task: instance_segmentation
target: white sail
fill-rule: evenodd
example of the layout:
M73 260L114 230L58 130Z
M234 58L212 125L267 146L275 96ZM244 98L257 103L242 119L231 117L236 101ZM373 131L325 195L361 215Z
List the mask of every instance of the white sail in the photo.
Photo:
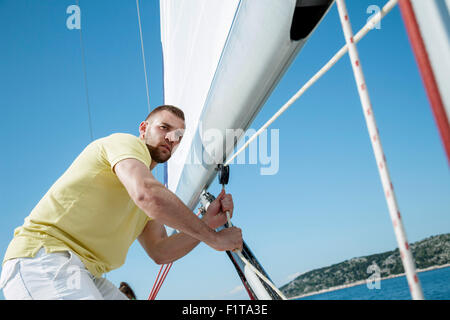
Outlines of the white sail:
M235 0L224 1L220 0L192 0L188 1L168 0L161 0L160 4L161 12L161 34L164 64L164 103L180 107L184 111L186 119L186 131L181 144L169 162L169 175L168 184L170 189L175 191L191 145L194 133L197 127L204 104L230 29L239 1Z
M234 143L226 145L226 129L247 129L278 82L309 36L331 5L332 0L285 0L281 1L265 0L184 0L161 0L161 29L164 65L164 103L179 106L186 114L186 130L184 138L177 151L168 163L168 186L189 208L194 209L198 203L201 192L208 187L216 173L216 165L223 162L234 149ZM212 139L205 136L205 132L217 132L221 139ZM298 39L292 39L292 30ZM294 12L299 14L295 20Z

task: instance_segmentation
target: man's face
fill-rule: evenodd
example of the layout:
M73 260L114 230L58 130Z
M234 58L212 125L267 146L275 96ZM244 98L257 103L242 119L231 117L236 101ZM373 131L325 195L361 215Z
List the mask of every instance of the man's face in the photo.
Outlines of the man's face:
M183 120L169 111L164 110L155 114L148 120L141 123L139 128L140 132L140 136L146 144L153 160L158 163L163 163L168 161L181 141L185 128L185 124Z

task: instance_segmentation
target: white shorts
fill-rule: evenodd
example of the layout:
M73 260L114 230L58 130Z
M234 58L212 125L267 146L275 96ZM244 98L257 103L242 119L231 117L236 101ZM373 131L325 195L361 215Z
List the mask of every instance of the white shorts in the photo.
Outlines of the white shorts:
M19 258L6 261L3 266L0 281L0 289L3 289L3 294L7 300L128 300L128 298L115 286L108 280L104 278L96 278L87 270L82 262L77 255L70 251L58 252L47 254L42 247L34 258Z

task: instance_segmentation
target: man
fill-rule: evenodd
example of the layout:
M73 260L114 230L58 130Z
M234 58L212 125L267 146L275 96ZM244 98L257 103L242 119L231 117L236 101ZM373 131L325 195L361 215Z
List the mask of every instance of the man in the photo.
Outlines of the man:
M165 264L183 257L202 241L216 250L222 251L242 248L242 234L239 228L228 228L216 233L215 229L226 222L226 211L234 212L232 197L223 191L209 207L201 220L173 194L153 177L151 171L156 165L167 161L180 143L185 126L183 111L173 106L162 106L153 110L139 126L139 137L120 133L96 140L87 146L66 171L54 184L36 206L21 227L17 228L5 254L0 282L6 299L128 299L125 295L101 275L123 265L129 248L136 238L150 257L158 264ZM164 225L180 230L178 234L168 237Z

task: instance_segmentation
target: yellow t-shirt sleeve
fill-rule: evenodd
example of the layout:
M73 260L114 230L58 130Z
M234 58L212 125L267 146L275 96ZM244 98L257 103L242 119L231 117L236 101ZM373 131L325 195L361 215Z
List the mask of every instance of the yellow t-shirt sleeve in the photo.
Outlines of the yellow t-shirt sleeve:
M152 160L148 150L144 143L145 142L140 141L138 137L129 134L117 133L103 139L101 146L103 150L103 154L105 159L109 164L112 171L117 163L125 159L132 158L138 160L142 162L148 167L150 166Z

